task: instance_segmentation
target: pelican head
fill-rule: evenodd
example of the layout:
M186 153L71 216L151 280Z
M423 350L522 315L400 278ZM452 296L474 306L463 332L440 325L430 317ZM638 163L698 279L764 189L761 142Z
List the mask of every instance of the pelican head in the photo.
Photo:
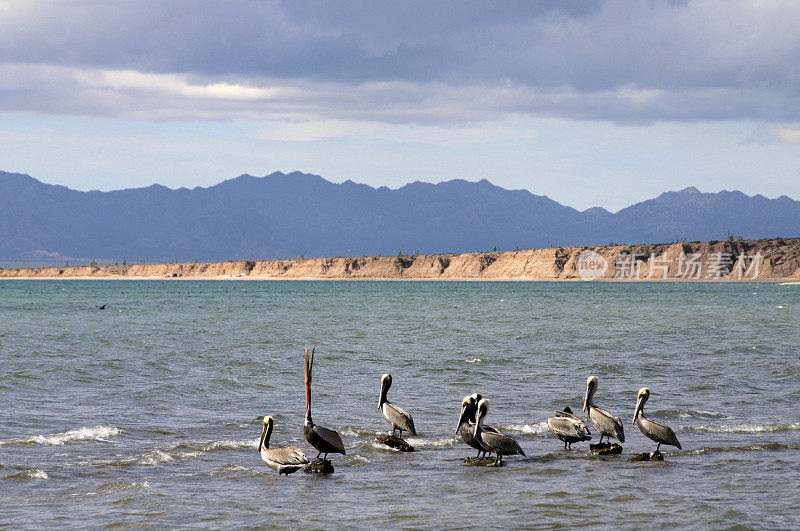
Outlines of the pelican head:
M638 417L643 411L644 406L650 395L649 388L644 387L639 390L637 397L637 401L633 419L632 424L635 425Z
M386 397L389 389L392 383L392 378L390 374L386 373L381 376L381 390L379 402L378 410L381 410L383 403L387 401Z
M592 375L587 380L586 386L587 385L583 407L583 411L587 412L589 404L593 396L596 391L598 384L598 380L596 376Z
M457 427L455 432L457 435L462 423L470 421L471 414L477 403L480 399L480 395L476 393L476 394L465 396L462 400L461 406L461 410Z
M273 423L273 417L268 415L265 415L263 419L263 422L265 425L269 425Z

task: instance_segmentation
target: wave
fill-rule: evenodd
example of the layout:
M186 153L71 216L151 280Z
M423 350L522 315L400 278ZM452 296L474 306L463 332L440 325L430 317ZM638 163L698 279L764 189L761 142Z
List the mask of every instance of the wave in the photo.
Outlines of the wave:
M653 419L685 419L689 418L694 419L723 419L727 417L724 414L705 410L681 409L676 410L655 410L651 412L648 412L648 415L652 414Z
M118 466L154 466L175 460L194 459L212 452L245 449L256 449L260 439L247 439L245 440L222 440L199 444L181 444L168 449L156 449L141 455L126 458L111 464Z
M534 424L495 426L500 430L506 432L514 432L529 435L541 435L549 432L547 421L542 421Z
M692 431L702 433L728 433L737 434L760 433L786 431L796 431L800 430L800 422L789 424L744 424L722 425L713 425L684 428L688 431Z
M454 447L456 443L455 438L451 437L449 438L433 439L410 437L406 438L406 442L415 447L425 448L432 447Z
M147 481L141 482L114 481L101 485L94 490L94 494L107 493L115 493L133 489L149 489L151 488Z
M10 444L37 444L55 446L60 446L68 443L82 441L92 441L105 442L111 437L118 436L121 432L119 428L112 426L99 425L91 427L82 427L64 432L46 435L38 435L4 440L0 440L0 446Z
M2 479L9 480L15 480L48 479L49 477L46 472L36 469L30 469L32 470L27 470L14 474L5 477Z
M678 454L689 455L702 455L707 453L722 452L735 452L758 451L791 450L800 450L800 445L794 444L772 443L767 443L765 444L753 444L742 446L716 447L704 447L686 451L678 452Z
M481 363L482 361L483 360L479 357L475 357L473 358L469 358L464 360L465 362L470 363Z

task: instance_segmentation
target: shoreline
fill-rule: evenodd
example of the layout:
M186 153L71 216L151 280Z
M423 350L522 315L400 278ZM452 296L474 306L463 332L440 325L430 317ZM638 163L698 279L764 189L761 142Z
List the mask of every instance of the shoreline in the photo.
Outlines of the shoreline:
M584 247L558 247L518 251L379 257L348 257L266 260L242 260L222 262L103 265L0 269L0 278L19 279L53 279L222 280L338 280L407 281L586 281L625 282L739 282L800 283L800 238L750 241L724 241Z

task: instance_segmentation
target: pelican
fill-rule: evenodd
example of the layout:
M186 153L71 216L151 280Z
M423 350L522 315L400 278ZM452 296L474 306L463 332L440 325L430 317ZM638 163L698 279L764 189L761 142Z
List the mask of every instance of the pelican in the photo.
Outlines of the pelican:
M476 459L490 451L482 447L474 435L475 418L477 411L477 404L482 398L481 394L476 393L465 397L462 401L462 406L457 428L456 429L456 435L460 433L465 443L478 451ZM498 434L502 433L495 428L487 425L482 425L482 430Z
M388 401L387 397L388 391L392 383L392 376L388 373L381 376L381 390L378 409L382 414L384 418L392 427L392 436L397 429L401 435L403 431L408 431L413 437L417 435L413 419L410 414L398 406Z
M487 415L489 403L487 399L481 399L478 403L477 408L476 421L474 429L474 437L485 450L496 454L495 465L499 465L503 455L520 455L525 456L523 451L515 439L508 435L490 432L482 429L483 418Z
M649 438L658 443L655 452L658 452L661 444L676 446L677 448L682 449L681 445L678 440L674 432L670 427L655 421L648 419L644 416L644 406L650 395L649 389L645 387L639 390L637 397L637 402L632 424L637 425L642 433Z
M568 406L562 411L555 411L556 416L547 419L548 427L551 432L555 437L564 442L564 450L571 449L571 444L577 442L591 440L591 434L587 426L578 416L574 415L570 407Z
M345 454L345 449L341 438L337 432L321 426L315 425L312 419L311 412L311 387L313 362L315 347L312 350L310 361L307 347L305 350L305 372L306 412L304 424L304 434L305 438L318 452L317 459L324 453L323 459L327 458L328 453L338 453Z
M279 473L287 475L296 471L309 462L309 460L301 449L296 446L269 448L270 439L273 428L273 416L265 416L263 420L263 429L258 449L260 455L265 464Z
M625 443L623 425L620 419L609 412L596 406L593 402L593 398L598 386L598 380L596 376L590 376L587 381L587 387L583 407L583 411L588 413L589 420L597 429L600 434L600 439L599 443L601 443L604 436L609 440L611 436L617 438L621 443Z

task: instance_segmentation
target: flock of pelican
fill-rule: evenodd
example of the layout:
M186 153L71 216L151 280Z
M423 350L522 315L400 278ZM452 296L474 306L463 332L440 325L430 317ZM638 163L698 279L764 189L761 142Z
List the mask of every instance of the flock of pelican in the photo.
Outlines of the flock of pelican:
M467 445L478 451L475 460L495 454L493 465L500 466L503 456L526 455L515 438L485 424L484 419L488 414L489 400L476 393L463 398L456 431ZM306 398L306 411L304 423L304 436L307 442L319 452L315 460L326 460L329 453L347 453L341 438L337 431L314 424L311 414L311 391L312 373L315 349L310 354L306 348L304 375ZM263 426L258 451L264 463L281 474L290 474L311 463L304 452L296 446L270 448L270 439L273 429L274 417L267 415L263 419ZM600 441L613 438L625 443L623 424L619 418L608 411L595 405L594 398L598 385L597 376L590 376L587 381L583 409L591 423L600 435ZM564 443L564 449L568 451L573 443L591 440L592 436L586 423L567 406L563 411L555 411L556 416L547 419L548 428L553 435ZM644 407L650 395L649 388L642 388L638 393L632 424L637 425L644 435L658 444L653 454L658 452L661 445L681 446L673 430L668 426L645 417ZM417 436L413 418L407 411L388 401L387 395L392 383L391 374L382 374L378 409L392 429L392 435L405 432Z

